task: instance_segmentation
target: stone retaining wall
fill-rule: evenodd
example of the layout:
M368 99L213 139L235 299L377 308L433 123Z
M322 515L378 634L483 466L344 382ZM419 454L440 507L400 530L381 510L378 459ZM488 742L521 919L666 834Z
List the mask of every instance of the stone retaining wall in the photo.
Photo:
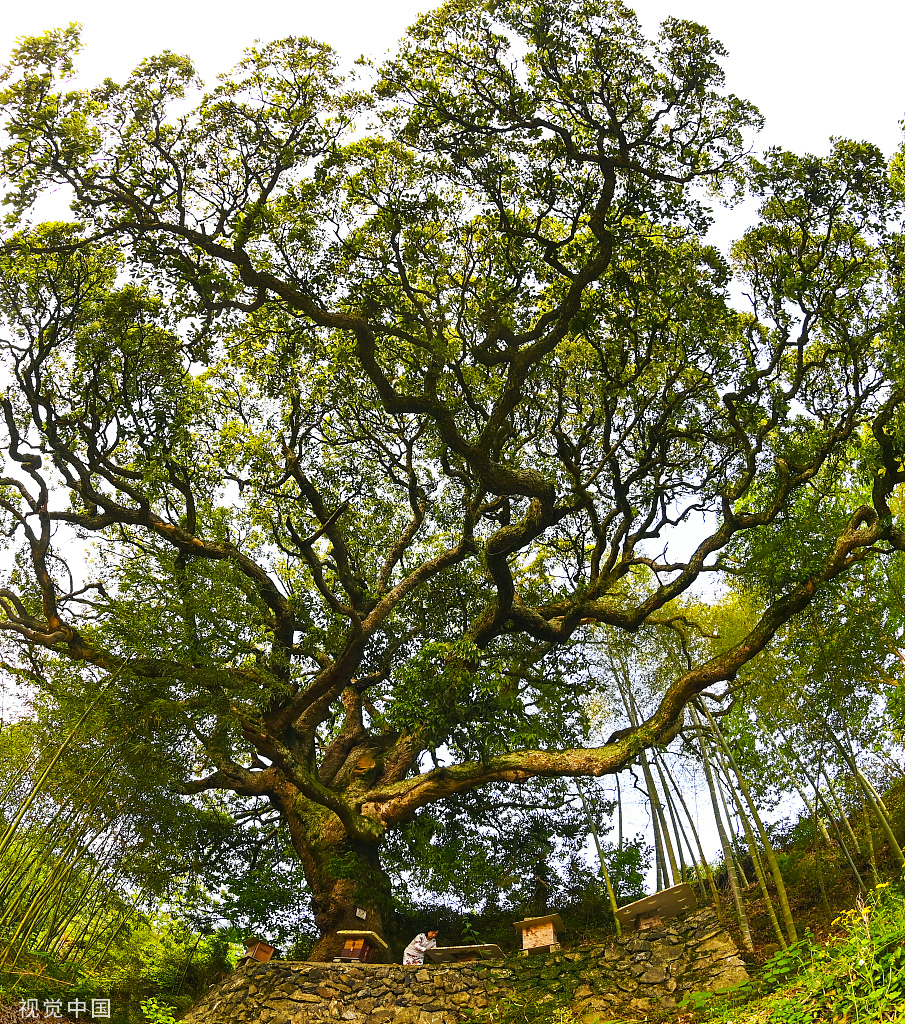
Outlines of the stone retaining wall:
M197 1004L184 1019L192 1024L313 1024L344 1021L354 1024L454 1024L461 1009L477 1010L492 1006L503 994L529 1005L544 1002L566 1003L578 1010L598 1010L633 1015L673 1007L685 993L727 987L748 977L732 938L720 927L711 908L702 908L655 930L632 934L620 941L527 957L512 955L505 961L408 967L376 964L250 963L235 972Z

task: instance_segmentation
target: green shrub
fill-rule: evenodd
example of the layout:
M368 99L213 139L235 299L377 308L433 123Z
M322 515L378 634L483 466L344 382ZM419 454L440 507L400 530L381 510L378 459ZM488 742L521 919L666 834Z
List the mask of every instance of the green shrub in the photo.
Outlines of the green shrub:
M741 1024L768 1019L771 1024L809 1024L820 1021L849 1021L865 1024L898 1019L905 1001L905 896L900 889L885 882L871 891L866 901L859 898L856 906L834 922L842 928L842 933L823 944L814 943L811 936L773 955L755 979L710 998L699 992L684 1001L683 1008L694 1012L699 1019L714 1019Z
M156 997L151 997L141 1002L141 1007L145 1020L150 1024L175 1024L175 1018L174 1013L175 1007L161 1002Z

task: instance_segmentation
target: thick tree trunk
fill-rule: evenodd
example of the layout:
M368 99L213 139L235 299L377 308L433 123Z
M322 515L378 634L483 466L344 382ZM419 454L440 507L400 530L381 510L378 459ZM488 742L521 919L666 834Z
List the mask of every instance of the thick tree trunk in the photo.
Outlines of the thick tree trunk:
M340 820L330 811L297 796L287 805L280 807L288 823L294 846L302 864L312 895L314 913L320 936L312 951L311 960L328 962L340 954L344 940L335 933L340 930L371 930L392 945L393 936L386 931L392 927L390 879L379 864L379 841L364 842L350 838ZM375 954L375 962L393 959L393 949Z

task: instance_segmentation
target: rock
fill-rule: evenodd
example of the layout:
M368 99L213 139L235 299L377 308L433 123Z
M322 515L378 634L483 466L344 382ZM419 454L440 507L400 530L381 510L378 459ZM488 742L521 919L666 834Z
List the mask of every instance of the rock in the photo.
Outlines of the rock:
M736 946L728 936L709 937L706 941L699 942L696 947L698 953L730 953L735 954L737 950Z
M718 979L723 986L733 986L749 979L748 973L742 962L735 964L731 964L721 972Z
M606 1012L607 1016L670 1008L687 991L730 987L745 979L746 970L730 937L720 929L713 914L707 909L684 916L666 927L628 935L622 940L570 949L560 954L512 959L509 967L474 964L407 967L396 965L281 963L261 964L234 972L196 1005L185 1019L192 1024L401 1024L452 1024L469 1010L495 1010L509 992L532 1005L561 1004L566 997L577 1012Z
M667 976L664 971L656 969L649 969L639 977L639 981L644 984L659 984L666 981Z

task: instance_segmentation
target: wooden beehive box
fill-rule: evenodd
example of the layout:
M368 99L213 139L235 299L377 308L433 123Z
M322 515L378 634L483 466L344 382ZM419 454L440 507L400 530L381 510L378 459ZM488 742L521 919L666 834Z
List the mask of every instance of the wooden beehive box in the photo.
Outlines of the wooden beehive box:
M246 941L246 945L245 958L255 960L261 962L268 962L272 957L275 951L274 947L258 939L251 939Z
M680 884L659 892L618 909L616 915L625 930L643 930L659 927L662 922L676 915L695 909L697 902L693 888L687 883Z
M345 941L339 957L334 958L334 962L347 961L355 961L365 963L371 963L377 951L388 949L387 943L373 931L365 930L339 930L336 934Z
M521 931L523 953L546 952L559 948L558 935L566 930L558 913L542 917L527 918L514 924L515 928Z

